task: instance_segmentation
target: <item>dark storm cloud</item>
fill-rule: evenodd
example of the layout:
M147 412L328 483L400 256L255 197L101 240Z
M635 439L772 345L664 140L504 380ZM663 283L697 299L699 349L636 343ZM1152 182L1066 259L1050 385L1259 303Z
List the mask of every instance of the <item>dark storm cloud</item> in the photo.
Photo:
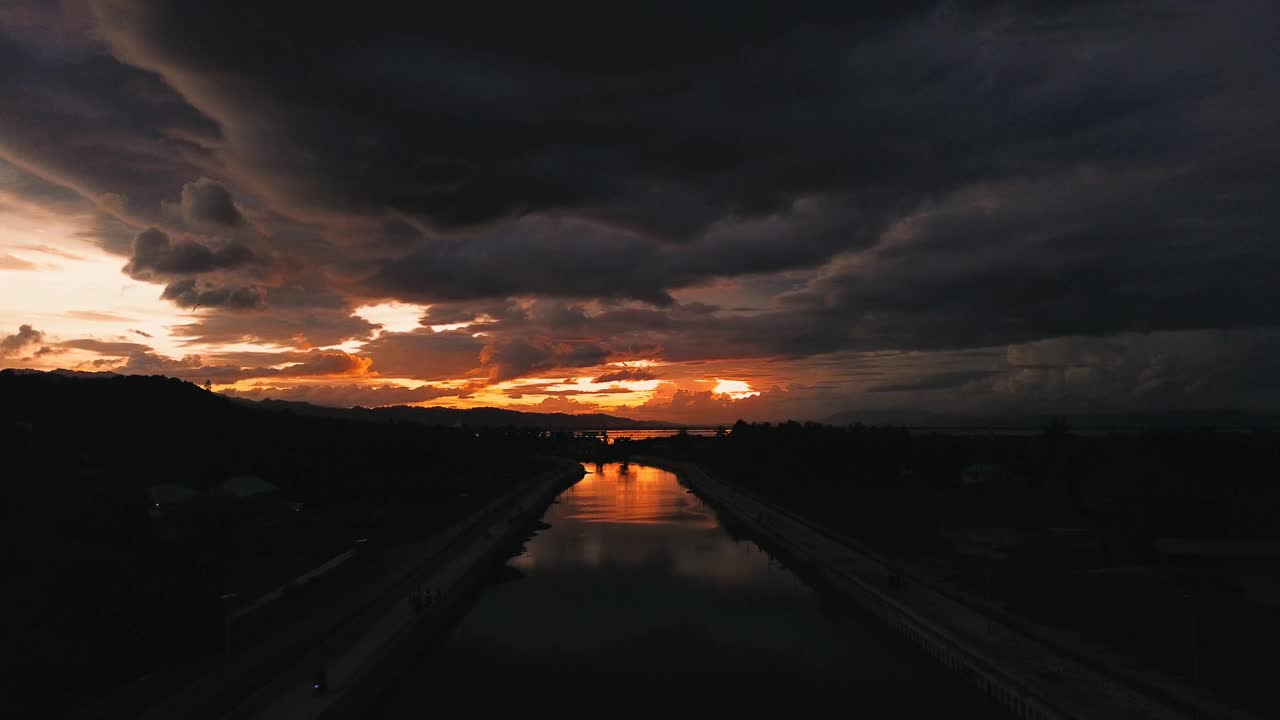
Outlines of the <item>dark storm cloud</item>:
M185 340L210 344L235 343L263 343L305 348L335 345L350 339L367 339L375 328L372 323L351 315L350 310L340 303L336 307L329 304L330 300L320 293L303 291L295 293L286 288L267 290L264 302L271 312L211 313L203 314L194 322L172 328L171 333Z
M108 54L96 38L72 32L80 16L67 12L58 23L34 23L21 28L0 24L0 43L0 94L6 111L0 114L0 156L65 192L69 191L120 216L155 215L163 198L199 172L209 158L208 140L216 135L216 126L187 104L174 90L155 74L124 64Z
M672 303L668 289L689 286L715 277L774 272L815 265L840 250L865 247L875 240L874 230L883 222L878 216L857 207L851 198L802 199L770 216L751 218L726 218L709 227L694 243L667 244L635 231L577 218L532 216L509 220L464 235L419 242L407 256L382 261L361 285L372 293L382 292L423 302L470 300L528 294L580 298L635 299L660 306Z
M656 379L657 375L651 371L640 368L626 368L619 370L604 374L593 379L591 383L609 383L623 381L640 381Z
M362 352L376 358L377 371L384 376L436 380L464 378L478 365L480 353L485 344L483 339L474 337L469 331L445 331L437 333L425 328L411 333L386 333L366 343Z
M191 275L229 269L244 265L253 259L253 253L247 246L234 242L224 243L214 248L197 242L185 240L174 241L166 234L154 228L148 228L134 239L132 256L124 271L134 277L141 279L178 275Z
M26 324L22 324L16 333L0 339L0 357L16 355L28 346L37 344L43 340L44 333Z
M1268 326L1280 323L1280 289L1273 280L1280 264L1270 239L1280 219L1268 197L1247 191L1239 182L1175 172L1154 177L1075 175L1032 183L983 188L914 214L887 232L881 247L853 259L833 264L807 288L788 297L792 309L783 313L803 327L845 330L850 347L873 343L895 348L948 348L1012 343L1059 335L1102 334L1139 331ZM1221 205L1222 215L1210 221L1205 205Z
M930 11L933 3L885 3L880 10L834 2L799 8L782 3L720 5L613 4L606 12L579 3L419 9L415 4L373 13L308 11L305 33L297 33L298 13L231 2L198 7L106 0L97 3L107 40L119 58L156 71L223 127L232 159L277 200L300 212L405 213L440 227L470 226L520 214L564 210L666 239L690 239L723 218L785 211L797 197L894 187L915 192L942 190L978 172L1023 171L1001 166L1030 146L1048 161L1100 152L1088 130L1106 135L1105 123L1076 108L1092 104L1101 118L1169 105L1170 87L1137 71L1115 82L1064 68L1060 36L1040 52L1016 33L1001 37L1002 13L949 18ZM1078 146L1050 152L1043 141L1075 135ZM921 125L946 116L945 130ZM972 150L984 143L979 167Z
M1156 411L1183 408L1273 408L1280 404L1280 386L1274 371L1280 361L1280 332L1273 328L1118 334L1107 337L1068 337L1043 340L1007 347L1005 369L968 384L964 389L975 400L992 409L1021 412L1052 406L1060 411L1103 412L1139 409Z
M496 339L487 343L479 354L480 368L489 382L494 383L517 378L532 373L549 370L595 366L600 364L610 357L611 351L604 344L589 340L554 340L546 338L513 337Z
M96 45L93 15L87 4L81 0L7 0L0 8L0 33L42 48L49 53L69 52Z
M0 159L0 208L6 209L24 203L36 206L50 211L72 213L83 212L88 206L84 198L78 193L44 179L10 162Z
M869 388L867 392L909 392L943 390L951 390L962 387L975 381L989 379L999 371L976 370L978 371L960 371L946 372L928 375L905 382L876 385Z
M805 12L777 3L750 9L715 4L664 8L638 3L601 9L576 2L532 8L514 2L483 8L460 5L428 9L402 3L377 13L328 12L309 7L305 33L297 33L297 12L239 3L178 7L161 2L96 2L108 41L120 58L156 71L223 127L236 162L256 176L273 196L300 211L403 212L445 227L478 223L525 212L569 208L666 235L685 236L727 213L785 205L786 190L739 193L734 197L688 183L692 174L723 181L737 176L739 158L759 142L786 146L786 130L745 125L726 131L713 109L748 116L781 100L816 104L836 89L821 80L764 93L759 88L793 72L813 78L816 69L835 59L830 48L853 38L848 29L833 37L821 28L852 13L839 4ZM774 50L763 40L790 30L800 36Z
M235 227L243 224L245 220L228 191L223 185L207 178L201 178L196 181L183 185L179 206L182 217L193 225Z
M1062 11L981 4L896 3L878 10L835 3L801 10L771 3L728 11L714 5L672 9L639 4L610 8L609 20L573 3L528 9L512 3L496 15L520 22L490 23L494 11L452 6L423 18L403 7L366 15L310 13L306 33L292 32L298 15L229 3L196 7L106 0L96 3L105 37L118 58L157 73L222 128L223 159L246 184L282 210L312 219L333 215L413 218L389 236L402 251L368 262L360 292L429 302L534 295L672 302L670 290L714 278L808 267L871 245L896 221L952 193L1091 166L1103 193L1124 191L1124 173L1147 172L1136 188L1155 202L1099 218L1089 234L1130 248L1118 265L1067 248L1059 285L1039 284L1048 294L1081 277L1115 283L1129 278L1142 241L1169 230L1142 224L1174 201L1157 197L1171 173L1190 172L1178 202L1205 235L1229 230L1232 209L1204 199L1216 180L1237 175L1239 159L1223 156L1220 139L1242 131L1229 110L1269 75L1237 72L1265 61L1221 44L1227 34L1248 29L1240 17L1266 6L1234 5L1214 15L1188 7L1080 5ZM979 273L981 288L1015 284L1022 267L997 263ZM1080 330L1057 324L1074 314L1027 319L1027 336ZM1257 205L1262 198L1243 187L1228 204ZM1238 152L1270 151L1265 139L1251 138Z
M260 309L265 306L266 293L262 288L252 286L234 285L221 285L216 282L189 278L175 281L167 285L162 293L162 298L173 302L180 306L194 308L202 307L211 308L220 308L233 311L240 311Z
M526 317L526 311L510 299L501 301L487 302L447 302L433 303L427 313L424 322L429 325L443 325L466 322L471 322L481 319L487 322L496 322Z
M431 303L428 324L491 320L459 334L386 334L368 347L406 377L462 377L468 355L476 375L501 379L642 354L679 362L737 358L817 358L858 351L990 348L1061 337L1278 325L1280 81L1275 3L1247 0L1213 3L695 3L390 4L371 13L296 5L94 0L95 22L71 41L54 37L85 25L26 2L9 14L24 31L0 34L0 155L39 180L14 191L43 203L90 203L103 247L127 254L132 234L153 225L169 237L132 256L128 271L168 284L163 296L186 306L273 310L232 315L214 311L178 332L189 338L333 344L370 335L371 326L349 316L353 306L390 299ZM699 304L688 293L715 304L714 283L732 283L734 312ZM1075 369L1072 382L1104 375Z

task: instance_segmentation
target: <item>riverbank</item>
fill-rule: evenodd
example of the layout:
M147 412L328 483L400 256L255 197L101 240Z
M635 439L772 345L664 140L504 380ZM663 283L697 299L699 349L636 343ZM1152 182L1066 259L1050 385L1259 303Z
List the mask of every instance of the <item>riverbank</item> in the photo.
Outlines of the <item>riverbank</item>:
M836 592L873 613L941 661L965 674L1019 717L1162 718L1216 717L1247 718L1246 714L1188 690L1175 697L1157 697L1102 672L1055 647L1033 639L1002 618L979 611L931 588L929 579L915 575L907 567L856 546L804 520L759 501L710 477L694 464L646 456L636 460L677 472L688 486L769 549Z
M210 670L174 694L130 715L146 718L187 718L252 717L279 696L304 684L308 689L317 669L327 666L333 658L347 656L393 611L408 604L410 589L433 581L438 574L472 552L477 543L497 543L496 526L512 526L511 518L521 511L526 514L532 498L544 497L547 487L559 487L574 483L581 475L581 465L565 461L490 502L432 536L398 546L393 553L380 555L373 566L355 567L348 561L324 580L330 588L321 602L312 603L308 615ZM334 692L324 698L327 705L343 695L349 686L350 668L343 664L330 679ZM316 717L314 706L297 716Z
M425 565L409 572L384 593L377 616L352 631L319 647L228 715L237 718L351 718L368 716L385 688L396 681L407 662L422 651L435 635L447 629L456 616L466 608L494 563L517 546L553 499L583 476L580 464L567 462L533 481L528 486L486 509L454 534ZM427 607L414 607L413 592L427 588L434 599ZM315 672L322 668L326 675L327 691L319 694L314 689Z
M487 717L537 713L561 718L596 717L613 713L690 716L836 718L949 718L953 720L985 720L1002 714L977 689L904 642L876 620L820 591L788 566L726 527L716 511L666 470L637 464L602 463L547 508L540 529L515 556L505 559L461 619L430 647L386 696L378 719L408 720L449 708L466 708L471 715Z

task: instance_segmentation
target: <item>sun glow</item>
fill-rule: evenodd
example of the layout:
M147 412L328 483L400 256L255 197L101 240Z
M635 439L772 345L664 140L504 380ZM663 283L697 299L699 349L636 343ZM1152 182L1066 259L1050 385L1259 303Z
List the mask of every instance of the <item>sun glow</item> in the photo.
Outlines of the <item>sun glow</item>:
M716 378L717 384L713 389L713 393L719 395L726 395L736 400L744 399L748 397L761 395L759 391L754 391L747 382L738 380L725 380L720 378Z
M433 331L437 333L462 329L470 326L473 323L465 322L461 322L459 323L443 324L430 326ZM481 333L475 333L478 335Z
M406 303L390 302L377 304L360 306L354 309L353 314L370 322L381 326L380 332L408 332L421 327L421 320L427 311L429 306Z
M619 361L607 363L610 366L628 368L646 368L657 367L663 363L655 360L641 359L642 360Z
M226 349L188 340L175 332L197 316L160 298L164 286L136 280L120 272L126 258L109 253L87 239L86 230L73 218L61 222L50 220L46 223L5 208L0 191L0 258L13 258L8 268L0 267L0 336L11 333L22 324L30 324L46 334L44 345L55 346L62 341L87 338L120 343L133 343L173 357ZM102 358L95 352L63 348L59 352L37 357L7 358L8 363L38 368L75 367ZM85 369L104 369L97 365ZM21 268L34 265L35 270Z

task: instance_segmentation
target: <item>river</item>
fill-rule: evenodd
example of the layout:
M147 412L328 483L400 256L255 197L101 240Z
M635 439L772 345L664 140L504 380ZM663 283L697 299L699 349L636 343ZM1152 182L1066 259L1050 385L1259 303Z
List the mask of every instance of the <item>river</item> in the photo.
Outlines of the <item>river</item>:
M865 615L824 597L750 541L729 535L711 508L683 487L673 473L649 466L608 464L599 469L590 464L586 477L562 494L543 516L544 527L500 569L447 639L428 651L385 701L384 716L390 718L424 718L454 707L469 708L477 718L508 707L572 717L638 710L661 711L681 718L692 707L750 717L991 717L1003 714L973 687Z

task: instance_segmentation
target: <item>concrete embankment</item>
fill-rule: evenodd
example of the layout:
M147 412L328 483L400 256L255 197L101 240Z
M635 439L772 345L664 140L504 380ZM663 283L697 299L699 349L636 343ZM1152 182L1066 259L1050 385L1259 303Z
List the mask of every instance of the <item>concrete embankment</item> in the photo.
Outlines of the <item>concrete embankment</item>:
M331 663L340 674L331 679L331 689L323 696L315 695L309 683L268 708L260 716L266 718L313 717L329 720L368 717L385 695L385 691L401 678L408 667L428 648L431 641L445 631L467 610L495 565L518 548L556 497L583 477L584 471L579 464L572 465L538 482L477 534L471 542L421 583L438 595L428 608L415 610L409 598L381 621L357 644Z
M292 665L226 717L245 718L343 718L368 716L385 689L398 679L411 661L467 607L493 565L521 543L540 516L557 495L581 479L583 472L580 464L567 462L563 466L534 480L526 488L500 501L455 527L451 541L443 543L437 557L423 559L423 568L406 576L388 591L384 611L354 632L345 633L339 641L327 642ZM413 590L428 588L436 598L428 607L416 608L412 600ZM321 694L314 689L315 673L323 668L328 688Z
M530 486L483 512L475 522L457 530L457 537L434 559L423 559L430 568L405 578L389 591L390 601L382 614L343 643L328 643L300 661L277 682L263 689L229 716L238 717L326 717L366 717L387 688L436 635L442 632L466 609L495 562L519 545L555 497L582 477L581 465L568 461L560 468L534 480ZM412 589L429 588L436 600L418 610L411 600ZM317 694L314 687L316 670L325 670L326 692Z
M977 610L931 587L925 578L915 577L898 564L854 546L823 529L715 480L694 464L646 456L635 461L675 471L685 485L720 512L725 521L739 526L753 539L820 586L864 608L943 663L964 674L1018 718L1250 718L1244 713L1191 690L1181 697L1157 696L1058 649L1034 640L1010 623Z
M370 695L386 675L391 677L396 648L412 648L446 626L450 613L466 607L469 592L478 586L494 559L519 542L555 496L582 478L582 466L565 460L552 471L541 474L432 537L396 550L403 557L359 585L343 586L335 595L333 604L306 621L270 637L258 646L242 653L140 713L128 714L148 718L241 718L250 717L315 718L331 711L336 718L343 712L358 715L356 699ZM411 591L425 585L440 595L431 608L415 613L411 601ZM330 692L317 696L312 687L315 673L322 668L327 673Z

